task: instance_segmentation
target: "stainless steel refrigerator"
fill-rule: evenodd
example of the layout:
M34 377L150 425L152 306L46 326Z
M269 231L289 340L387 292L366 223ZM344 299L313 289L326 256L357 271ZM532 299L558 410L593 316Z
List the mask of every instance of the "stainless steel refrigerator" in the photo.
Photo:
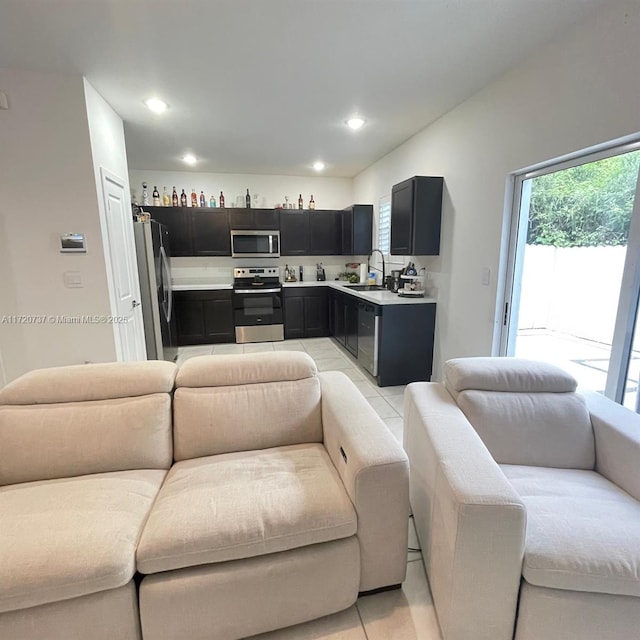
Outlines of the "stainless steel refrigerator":
M173 300L171 279L169 234L167 228L152 219L150 222L134 222L134 227L137 259L146 346L148 359L166 360L173 361L177 358L177 347L176 326L173 311Z

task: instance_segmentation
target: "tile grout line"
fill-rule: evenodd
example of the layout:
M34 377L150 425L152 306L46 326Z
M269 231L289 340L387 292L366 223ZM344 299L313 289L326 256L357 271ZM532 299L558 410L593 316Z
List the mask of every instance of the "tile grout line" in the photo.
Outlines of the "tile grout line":
M360 619L362 629L366 640L369 640L369 638L364 621L363 621L361 613L358 606L358 602L357 600L355 604L356 606L356 611L358 615L359 621Z

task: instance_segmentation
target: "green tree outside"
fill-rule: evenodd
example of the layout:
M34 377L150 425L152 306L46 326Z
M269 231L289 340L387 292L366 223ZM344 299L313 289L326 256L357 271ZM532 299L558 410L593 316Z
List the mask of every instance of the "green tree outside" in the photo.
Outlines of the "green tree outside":
M624 154L538 177L533 179L527 239L527 243L563 247L608 246L623 245L627 242L640 161L640 150Z

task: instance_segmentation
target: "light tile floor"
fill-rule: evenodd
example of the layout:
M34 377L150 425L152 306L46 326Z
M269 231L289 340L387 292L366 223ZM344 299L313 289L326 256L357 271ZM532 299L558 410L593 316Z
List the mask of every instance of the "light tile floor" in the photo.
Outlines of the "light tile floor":
M442 640L420 552L408 552L407 578L400 589L359 598L355 605L348 610L310 622L253 637L254 640ZM290 350L307 352L315 361L320 371L331 370L341 370L354 382L396 438L402 443L403 428L402 409L404 386L379 388L369 374L358 366L357 361L330 338L312 338L271 343L207 345L180 348L178 358L179 364L196 355L246 353ZM408 547L419 548L412 518L410 521Z

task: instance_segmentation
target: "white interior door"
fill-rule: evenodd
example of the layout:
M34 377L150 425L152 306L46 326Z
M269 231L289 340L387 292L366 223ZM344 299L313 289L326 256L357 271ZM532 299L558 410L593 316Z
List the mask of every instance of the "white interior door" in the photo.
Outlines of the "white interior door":
M112 313L119 321L114 323L114 329L118 359L124 361L146 359L146 353L139 287L135 255L135 246L130 208L126 194L124 181L102 168L101 177L105 208L108 262L112 305Z

